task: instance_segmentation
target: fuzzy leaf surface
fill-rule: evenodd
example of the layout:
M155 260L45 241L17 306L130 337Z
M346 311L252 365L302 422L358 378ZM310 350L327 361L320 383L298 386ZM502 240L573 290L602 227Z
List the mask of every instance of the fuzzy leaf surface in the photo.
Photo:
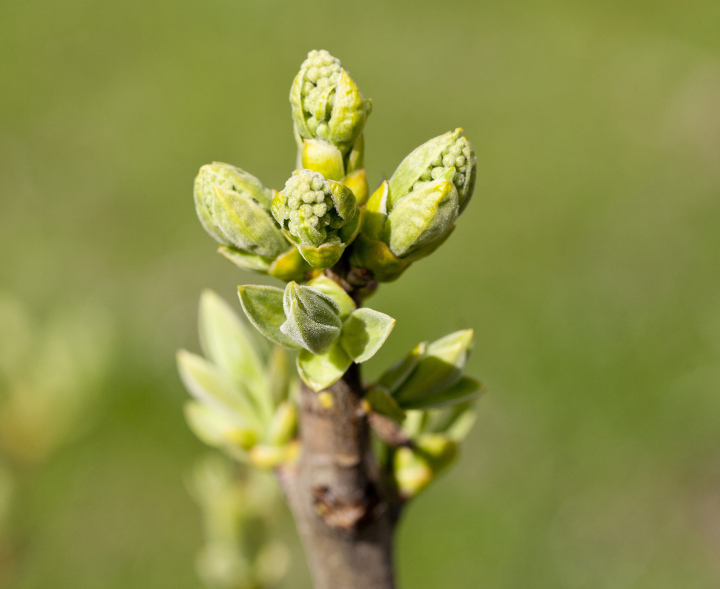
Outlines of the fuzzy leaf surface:
M385 314L368 308L361 308L354 311L343 324L341 343L345 350L355 362L360 363L367 361L380 349L394 327L396 320Z
M297 343L280 330L280 326L284 323L286 319L283 307L283 289L267 286L248 285L238 287L239 296L243 309L251 323L266 337L276 344L295 349L299 347Z

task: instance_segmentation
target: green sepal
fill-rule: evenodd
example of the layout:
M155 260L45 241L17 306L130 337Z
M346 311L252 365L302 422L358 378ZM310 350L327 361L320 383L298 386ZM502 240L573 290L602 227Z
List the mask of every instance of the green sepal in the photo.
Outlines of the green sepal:
M242 269L254 271L262 273L267 273L274 259L267 256L261 256L244 251L232 246L223 246L219 247L217 251L227 259Z
M302 281L307 273L311 271L312 267L304 260L297 247L293 246L274 260L268 268L267 273L274 277L287 282L293 280Z
M354 311L345 321L342 328L342 334L340 340L341 344L350 357L357 363L361 363L370 359L382 346L394 327L396 320L386 314L367 308L361 308Z
M321 274L306 284L311 287L332 298L339 307L339 318L344 321L356 308L356 305L354 301L340 285L323 274Z
M300 351L297 358L297 367L299 375L305 384L314 391L319 392L329 387L340 379L352 364L352 360L338 342L329 351L321 355L316 355L304 350Z
M269 213L255 201L245 194L217 186L212 186L213 199L210 207L215 225L224 236L223 244L231 245L241 250L263 256L274 257L285 251L288 245L280 229Z
M291 87L290 100L292 110L292 114L294 122L294 128L297 132L298 137L311 137L302 107L302 87L304 80L305 71L301 69L294 79Z
M249 286L238 286L238 291L241 304L246 315L252 324L266 337L275 343L289 348L296 349L300 347L294 340L283 333L280 328L286 319L283 309L283 289L269 286L247 285Z
M413 262L421 259L431 254L445 242L455 230L456 226L452 225L446 232L428 242L412 251L412 252L403 258L406 262Z
M395 256L384 242L372 239L363 233L360 233L354 242L350 258L351 265L371 271L374 279L380 282L390 282L398 279L411 263Z
M433 241L448 231L458 216L458 195L454 184L448 180L440 179L426 184L411 192L397 202L388 215L383 232L383 240L397 257L404 258L426 244Z
M346 224L353 219L356 214L357 206L357 200L352 190L340 182L328 178L328 182L334 207L338 214L344 219Z
M393 394L402 408L407 403L415 403L420 399L431 395L453 385L459 381L464 367L472 347L474 335L472 330L462 330L448 335L428 345L423 355L419 360L411 375Z
M463 212L469 203L473 194L476 181L477 167L477 159L474 149L467 138L463 138L470 151L470 156L468 157L467 168L463 186L458 189L459 199L459 215Z
M363 99L360 90L344 68L343 68L336 88L331 115L328 124L329 138L344 154L350 150L361 133L365 124L366 120L372 109L372 101Z
M322 174L326 179L338 181L342 180L345 175L345 168L342 154L338 148L331 143L318 139L304 139L301 157L302 167Z
M343 243L346 247L354 241L362 228L364 217L364 210L361 208L356 208L354 214L340 230L338 235Z
M354 192L358 206L365 204L368 199L369 194L369 190L367 181L366 170L363 168L350 173L342 178L341 182Z
M301 286L294 282L290 282L286 287L283 298L283 305L286 321L280 326L280 330L302 347L314 354L321 354L327 351L339 336L342 327L342 323L339 316L339 307L332 298L313 288L306 286Z
M381 240L387 216L387 203L388 187L387 180L383 182L367 201L365 208L365 219L363 225L363 233L374 240Z
M467 401L476 399L484 390L483 384L475 379L467 376L463 376L454 384L446 388L427 395L423 395L401 403L404 409L430 409L437 408L459 404Z
M300 243L296 246L301 255L309 265L314 268L323 269L331 267L339 261L346 247L336 236L332 241L327 242L318 247L307 244Z
M199 329L201 346L207 358L227 374L240 386L246 386L264 417L269 418L273 410L271 402L266 393L268 384L260 354L245 327L236 314L216 293L206 289L201 296L199 315Z
M385 388L379 385L373 385L368 392L365 397L374 412L384 415L401 424L405 418L405 412L399 406L395 400Z
M389 208L393 209L397 201L405 196L412 190L414 185L442 152L447 147L451 145L463 130L459 128L454 131L448 132L432 139L418 147L405 158L394 172L389 182Z
M357 139L351 150L346 157L346 173L350 174L365 167L364 160L364 135L362 132Z

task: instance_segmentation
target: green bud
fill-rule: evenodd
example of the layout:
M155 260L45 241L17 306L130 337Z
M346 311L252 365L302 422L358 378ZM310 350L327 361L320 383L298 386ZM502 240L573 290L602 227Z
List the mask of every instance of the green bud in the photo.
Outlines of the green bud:
M438 434L422 434L415 442L415 450L426 462L435 474L449 466L454 461L457 456L457 443L453 440L445 436Z
M406 500L416 496L430 484L437 474L449 466L457 456L457 442L445 436L437 434L422 434L415 440L413 448L399 448L396 453L394 467L395 476L400 494Z
M471 144L466 138L460 135L463 129L459 128L454 131L435 137L417 148L402 161L389 181L389 209L392 210L398 201L412 191L417 189L425 183L442 178L451 180L457 191L459 200L459 213L463 211L470 199L474 188L476 173L476 157Z
M274 191L263 187L259 180L241 169L222 163L214 163L202 167L195 181L194 196L198 217L208 233L222 245L219 251L239 266L261 272L268 272L274 261L290 249L291 245L273 219L270 210ZM292 273L298 276L309 269L297 266Z
M461 128L427 141L405 158L388 182L383 184L369 199L365 207L366 217L362 231L362 238L356 241L350 260L352 265L370 270L376 280L384 282L394 280L413 262L429 255L447 239L454 229L454 222L469 202L474 186L476 170L476 158L469 141L460 135Z
M403 447L397 449L394 460L394 473L400 495L403 499L407 500L415 496L427 487L434 478L434 474L429 465L409 448Z
M383 240L396 257L411 260L416 259L413 255L426 246L440 239L451 230L458 213L458 195L453 183L447 180L438 180L425 183L398 201L388 215L382 234Z
M345 167L342 154L338 148L334 145L325 141L310 139L304 139L301 155L302 167L322 174L326 179L338 181L342 180L345 175Z
M339 182L325 179L322 174L305 169L295 171L286 183L285 188L274 197L272 203L272 214L284 230L286 236L296 244L301 254L310 265L320 268L326 268L335 264L348 244L355 238L360 226L360 211L357 206L357 202L352 190Z
M306 139L320 139L335 145L345 154L351 149L362 132L366 120L371 110L371 102L363 98L358 88L350 76L342 67L340 61L324 50L314 51L309 53L294 81L291 89L290 98L293 118L299 135Z
M283 300L283 304L286 320L280 327L281 331L311 353L316 354L321 354L327 351L339 336L342 326L339 306L332 298L311 287L301 286L294 282L289 282L285 290Z
M347 293L339 284L324 275L320 275L311 280L307 285L332 298L338 306L340 310L339 318L343 321L356 309L356 305L352 298Z

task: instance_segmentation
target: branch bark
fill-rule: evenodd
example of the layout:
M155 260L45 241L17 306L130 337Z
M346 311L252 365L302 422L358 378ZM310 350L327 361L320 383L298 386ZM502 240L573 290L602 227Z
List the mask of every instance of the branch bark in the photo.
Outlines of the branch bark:
M279 473L280 481L296 522L304 547L316 589L394 589L393 548L394 524L393 499L387 495L382 483L382 474L371 450L368 417L361 403L363 392L358 365L353 364L343 378L327 390L333 401L329 408L320 403L317 393L304 386L301 393L301 434L302 454L296 468Z

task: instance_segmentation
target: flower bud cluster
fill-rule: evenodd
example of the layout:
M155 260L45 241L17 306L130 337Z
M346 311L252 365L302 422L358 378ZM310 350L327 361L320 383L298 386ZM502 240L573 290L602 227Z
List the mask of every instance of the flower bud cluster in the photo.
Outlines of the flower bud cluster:
M452 144L446 146L442 150L435 158L425 172L423 172L417 182L413 185L413 189L417 189L425 182L427 182L445 177L449 169L454 168L455 173L451 180L455 186L459 194L463 193L465 187L469 181L469 173L474 165L474 155L472 147L467 139L463 136L456 139Z
M308 170L296 170L287 181L283 192L285 196L285 206L280 208L282 220L287 220L287 229L289 233L307 243L317 246L321 245L327 237L327 231L341 228L344 222L334 207L329 182L319 173Z
M339 80L342 68L339 60L331 55L325 50L313 50L308 54L308 58L304 61L301 67L308 70L301 91L303 111L309 115L306 122L311 133L324 140L329 140L328 121L331 115L332 106L337 84Z
M358 87L337 59L324 50L313 50L303 63L292 85L290 99L296 130L300 138L320 140L331 143L345 155L352 149L362 132L366 120L371 110L371 102L364 99Z

